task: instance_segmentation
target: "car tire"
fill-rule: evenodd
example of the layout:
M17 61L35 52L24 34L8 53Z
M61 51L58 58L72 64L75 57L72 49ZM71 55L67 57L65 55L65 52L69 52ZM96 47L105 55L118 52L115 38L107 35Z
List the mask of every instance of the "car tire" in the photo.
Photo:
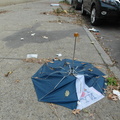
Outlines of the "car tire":
M91 10L90 21L93 26L94 24L94 26L99 24L99 19L97 19L97 11L95 6L93 6Z
M86 15L86 10L85 12L83 4L82 2L81 9L81 13L82 15Z

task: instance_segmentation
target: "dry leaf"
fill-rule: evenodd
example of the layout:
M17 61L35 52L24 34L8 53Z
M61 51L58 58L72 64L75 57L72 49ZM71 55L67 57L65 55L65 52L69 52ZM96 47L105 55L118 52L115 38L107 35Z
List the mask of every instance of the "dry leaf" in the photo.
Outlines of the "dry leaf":
M19 83L21 81L19 80L15 80L16 83Z
M26 58L28 59L23 59L23 61L33 63L37 63L42 64L50 62L52 62L52 59L48 59L42 58L44 59L32 58Z
M55 63L52 61L50 61L50 63Z
M112 100L117 101L118 99L117 95L113 95L112 98Z
M67 10L63 10L65 11L63 12L67 14L68 13Z
M104 75L106 76L102 76L103 78L107 78L109 76Z
M74 60L79 60L76 58L74 58Z
M74 115L79 114L80 114L80 109L74 109L72 112Z
M68 62L65 63L68 65L70 65L70 63Z
M108 98L114 101L117 101L118 99L117 95L111 94L110 95L109 93Z
M54 61L59 60L60 60L60 59L56 57L56 58L53 59Z
M112 94L109 94L108 97L110 99L112 99Z
M90 113L89 116L92 117L95 115L92 113Z
M101 69L103 67L99 66L96 66L96 68Z
M47 14L47 12L43 12L43 14Z
M88 71L94 71L92 69L88 69Z
M84 114L85 113L89 113L89 111L85 109L83 109Z
M54 104L52 103L47 103L51 106L54 106Z
M14 72L11 71L9 72L6 74L5 73L5 77L7 77Z

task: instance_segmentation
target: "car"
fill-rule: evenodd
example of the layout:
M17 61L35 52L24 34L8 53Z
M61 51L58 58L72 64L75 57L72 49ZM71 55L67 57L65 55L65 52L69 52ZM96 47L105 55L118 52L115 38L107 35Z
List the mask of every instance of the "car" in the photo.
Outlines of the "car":
M70 0L72 1L69 0L67 1L71 1L70 2L72 6L73 7L77 10L81 10L82 0Z
M73 4L76 1L78 1L77 5L75 6L79 5L79 8L81 8L81 13L82 15L86 15L87 12L90 16L90 21L92 25L98 25L101 21L106 20L114 20L115 22L119 22L120 18L120 0L78 0L80 1L76 0L73 0Z

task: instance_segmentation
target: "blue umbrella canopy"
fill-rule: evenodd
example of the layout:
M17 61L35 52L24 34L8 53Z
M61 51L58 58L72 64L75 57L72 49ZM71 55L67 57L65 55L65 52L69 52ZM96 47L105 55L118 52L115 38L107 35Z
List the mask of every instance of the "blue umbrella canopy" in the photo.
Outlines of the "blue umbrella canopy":
M39 101L43 102L47 102L57 104L66 107L70 109L76 109L77 107L78 101L80 101L77 92L76 87L76 85L77 75L81 75L84 76L84 80L85 84L89 87L93 87L96 90L101 94L105 93L104 92L104 88L106 88L105 83L105 78L103 77L105 74L91 64L86 62L77 61L68 59L65 59L61 60L57 60L52 63L45 63L32 77L32 79L37 96L38 100ZM79 90L82 87L78 85L77 86L79 86Z

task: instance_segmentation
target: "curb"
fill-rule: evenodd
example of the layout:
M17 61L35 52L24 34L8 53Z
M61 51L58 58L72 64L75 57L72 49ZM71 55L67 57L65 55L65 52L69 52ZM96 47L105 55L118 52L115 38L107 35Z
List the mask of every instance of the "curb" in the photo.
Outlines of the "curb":
M88 37L89 37L90 41L92 42L96 49L98 53L101 57L104 62L107 66L114 74L119 80L120 78L120 71L117 67L113 65L113 63L110 58L100 45L93 35L84 24L83 26L82 26L85 31L86 32Z

